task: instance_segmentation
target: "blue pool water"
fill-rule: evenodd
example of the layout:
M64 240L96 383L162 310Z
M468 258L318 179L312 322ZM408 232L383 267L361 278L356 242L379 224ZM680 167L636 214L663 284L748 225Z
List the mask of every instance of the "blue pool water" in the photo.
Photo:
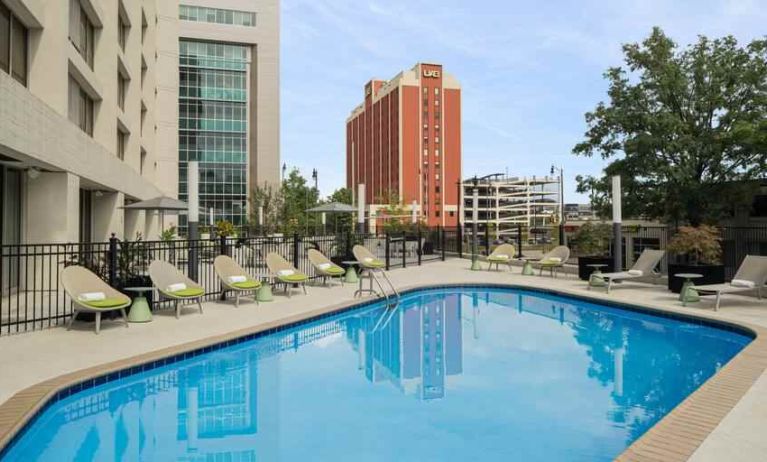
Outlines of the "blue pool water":
M38 417L4 455L3 461L303 461L456 461L477 460L604 461L612 459L741 350L752 338L735 332L529 291L467 287L424 290L405 295L399 308L390 314L380 305L370 305L89 388L54 403Z

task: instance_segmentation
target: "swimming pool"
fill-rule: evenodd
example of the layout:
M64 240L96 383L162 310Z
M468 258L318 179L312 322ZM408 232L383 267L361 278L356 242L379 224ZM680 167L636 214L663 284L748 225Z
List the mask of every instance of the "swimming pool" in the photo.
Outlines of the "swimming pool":
M143 371L136 371L58 399L34 419L2 456L2 461L179 460L187 461L324 460L577 460L590 461L611 460L705 381L751 341L751 337L734 331L592 303L559 295L516 289L464 287L421 290L404 295L398 310L388 311L380 304L371 304Z

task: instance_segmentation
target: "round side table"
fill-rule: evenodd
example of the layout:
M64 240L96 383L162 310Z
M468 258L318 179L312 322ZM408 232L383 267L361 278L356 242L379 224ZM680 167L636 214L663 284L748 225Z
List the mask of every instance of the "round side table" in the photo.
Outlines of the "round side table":
M589 264L585 266L593 268L592 272L589 277L589 287L603 287L607 284L602 277L601 279L601 268L610 266L606 264Z
M152 314L146 298L143 294L147 292L151 292L154 288L150 287L127 287L122 290L129 292L133 292L137 294L133 299L128 316L128 321L133 323L152 322Z
M359 265L359 262L355 260L350 260L346 261L342 261L342 264L347 265L348 267L345 274L344 281L346 283L357 283L359 280L358 275L355 269L355 265Z
M261 273L256 275L260 279L262 283L260 287L256 291L256 298L258 302L269 302L273 301L273 294L271 288L272 275L267 273Z
M535 275L534 270L532 265L532 261L536 261L540 259L537 258L527 257L520 257L519 259L524 261L524 262L521 274L523 275L530 276Z
M700 298L692 279L702 278L704 275L697 273L678 273L673 276L675 277L684 278L684 282L680 291L679 300L682 301L683 306L691 302L698 302Z

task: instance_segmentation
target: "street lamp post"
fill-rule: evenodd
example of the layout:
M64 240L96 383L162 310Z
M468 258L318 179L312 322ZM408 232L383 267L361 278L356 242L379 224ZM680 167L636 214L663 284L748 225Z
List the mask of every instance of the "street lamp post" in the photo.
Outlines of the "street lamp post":
M560 214L559 221L559 245L566 245L564 226L565 221L564 204L563 179L563 167L558 167L559 173L559 210ZM553 176L556 170L557 170L553 164L550 171Z
M281 172L281 182L284 182L285 175L286 173L287 167L286 163L283 163L282 169Z

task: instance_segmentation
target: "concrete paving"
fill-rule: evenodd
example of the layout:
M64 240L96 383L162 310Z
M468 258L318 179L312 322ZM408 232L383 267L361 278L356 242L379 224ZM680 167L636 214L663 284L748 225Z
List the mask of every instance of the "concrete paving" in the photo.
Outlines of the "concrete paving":
M92 324L76 323L72 331L57 328L0 338L0 404L16 393L38 382L81 369L127 358L159 349L223 334L247 327L277 320L323 306L329 306L352 300L356 285L347 284L342 287L336 285L330 287L308 286L308 296L295 289L291 299L276 291L275 301L258 305L246 298L237 309L232 301L204 303L204 314L198 314L196 306L187 307L178 321L171 311L156 313L152 323L132 324L127 328L119 321L104 321L100 335L93 334ZM743 322L767 327L767 301L745 296L729 296L723 299L721 311L713 312L713 298L708 297L685 308L664 286L633 283L620 284L609 296L602 290L586 291L586 284L570 274L554 279L544 276L521 276L518 266L511 271L468 271L469 261L454 259L389 272L391 279L398 287L446 283L504 283L554 289L562 292L649 306L682 313L705 313L718 319ZM701 461L729 460L734 461L767 460L767 442L763 437L763 430L767 425L767 374L763 374L743 398L696 451L690 460Z

